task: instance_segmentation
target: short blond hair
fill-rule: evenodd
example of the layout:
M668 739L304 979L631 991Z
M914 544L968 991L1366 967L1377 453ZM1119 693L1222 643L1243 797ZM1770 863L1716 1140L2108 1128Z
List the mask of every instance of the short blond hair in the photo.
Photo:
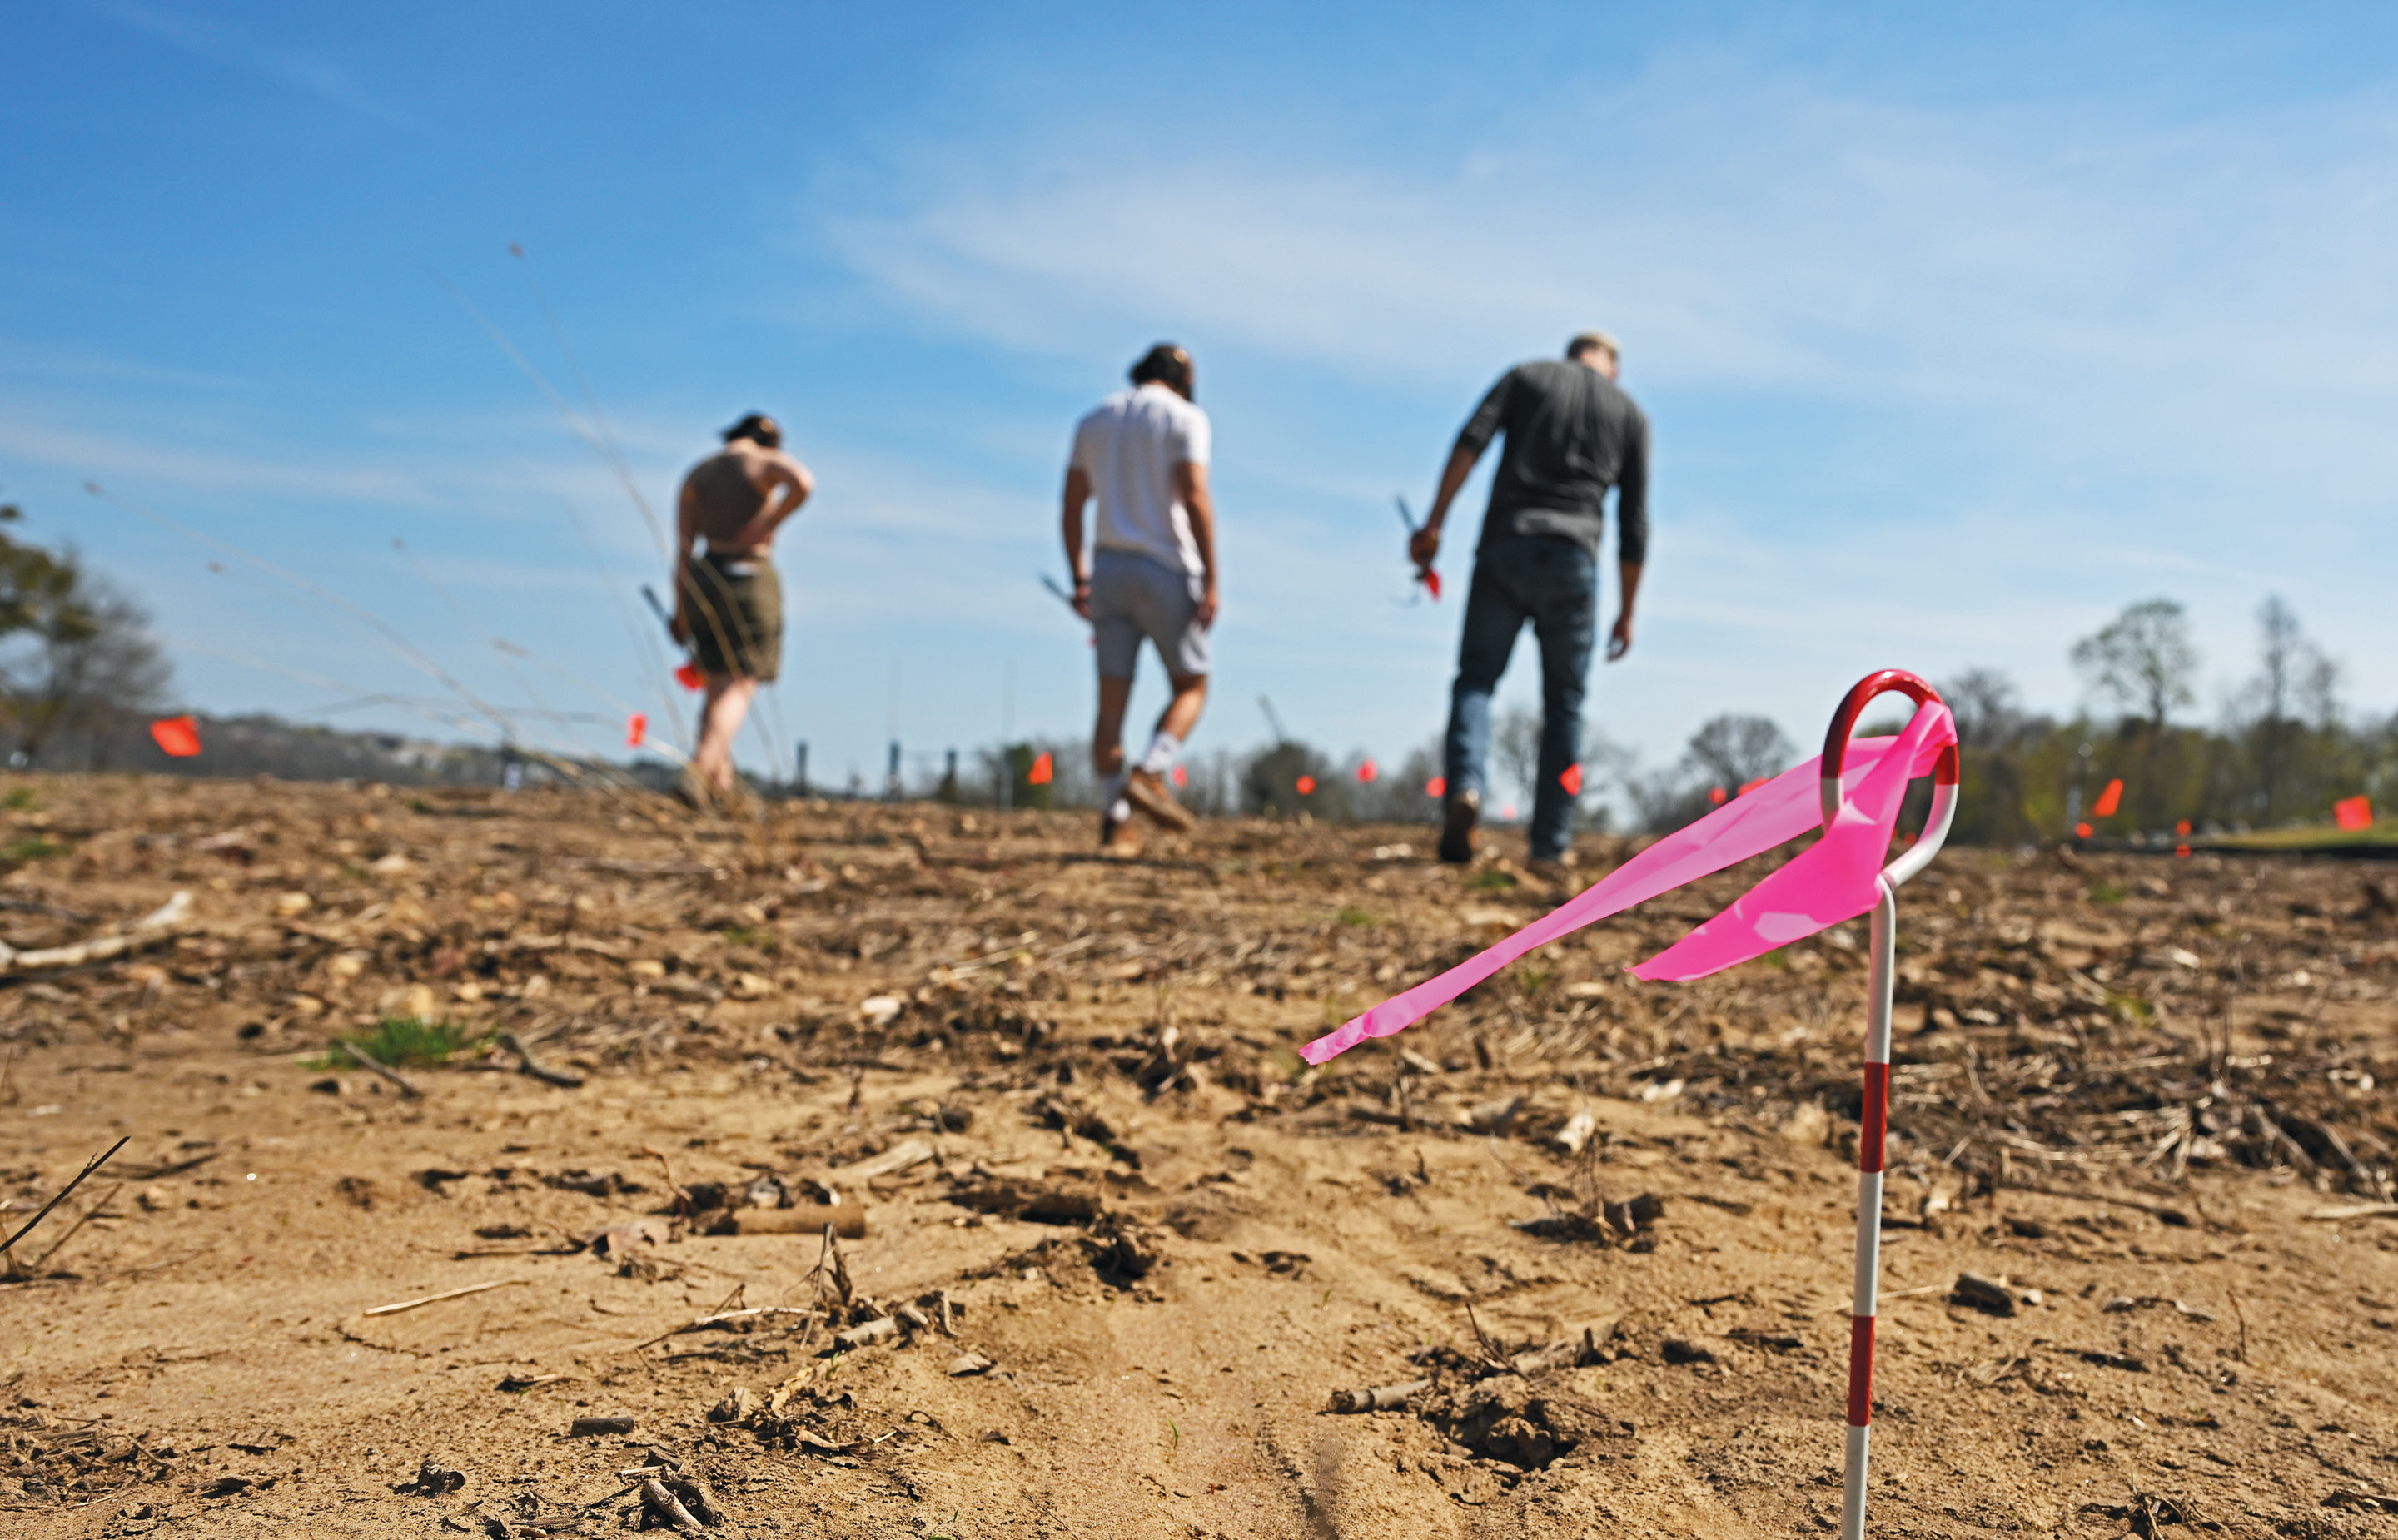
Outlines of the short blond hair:
M1568 343L1565 355L1569 360L1577 358L1584 353L1595 349L1603 350L1617 362L1621 363L1621 350L1616 338L1606 330L1593 329L1576 334Z

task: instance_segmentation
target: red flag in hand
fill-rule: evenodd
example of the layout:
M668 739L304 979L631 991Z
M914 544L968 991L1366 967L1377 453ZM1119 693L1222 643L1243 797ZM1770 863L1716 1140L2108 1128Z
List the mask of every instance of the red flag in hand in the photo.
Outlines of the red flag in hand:
M1439 574L1431 568L1427 567L1420 570L1420 579L1432 597L1436 601L1441 597L1441 584Z
M674 677L680 686L689 690L698 690L705 688L706 676L695 663L686 663L676 669Z
M195 720L192 716L184 716L155 720L150 726L151 735L161 750L170 757L197 757L201 752L201 743Z

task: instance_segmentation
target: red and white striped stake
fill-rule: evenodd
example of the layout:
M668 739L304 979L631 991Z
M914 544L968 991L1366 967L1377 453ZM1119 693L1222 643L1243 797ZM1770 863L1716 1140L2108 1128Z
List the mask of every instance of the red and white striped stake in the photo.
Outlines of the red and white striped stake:
M1879 875L1878 898L1870 917L1868 1004L1859 1141L1859 1182L1841 1540L1863 1540L1872 1402L1872 1373L1889 1087L1897 888L1925 867L1941 848L1952 822L1958 795L1959 756L1953 743L1943 751L1933 770L1933 797L1922 836ZM1860 681L1845 697L1828 730L1822 763L1822 800L1827 830L1841 805L1841 770L1848 739L1866 705L1883 693L1903 692L1919 705L1940 699L1929 684L1905 670L1881 670Z

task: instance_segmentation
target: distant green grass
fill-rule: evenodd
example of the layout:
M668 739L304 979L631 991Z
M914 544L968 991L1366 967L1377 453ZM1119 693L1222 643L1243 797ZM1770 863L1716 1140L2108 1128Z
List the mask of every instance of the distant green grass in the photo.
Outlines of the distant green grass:
M1378 923L1378 918L1371 911L1351 904L1340 909L1337 917L1338 922L1345 927L1361 928L1370 927Z
M0 846L0 863L25 864L66 852L69 847L37 837L27 837L10 840Z
M1486 867L1470 879L1469 886L1474 890L1490 891L1513 889L1518 885L1516 877L1496 867Z
M37 796L31 787L20 787L10 791L4 797L0 797L0 810L27 810L35 809L38 805Z
M385 1066L435 1066L463 1052L481 1050L491 1038L492 1034L450 1021L431 1022L417 1018L385 1017L366 1032L344 1034L341 1040L351 1042ZM308 1068L335 1069L355 1067L347 1058L333 1050L308 1062Z
M2235 850L2311 850L2398 848L2398 818L2384 818L2361 830L2344 830L2332 824L2192 838L2192 847Z

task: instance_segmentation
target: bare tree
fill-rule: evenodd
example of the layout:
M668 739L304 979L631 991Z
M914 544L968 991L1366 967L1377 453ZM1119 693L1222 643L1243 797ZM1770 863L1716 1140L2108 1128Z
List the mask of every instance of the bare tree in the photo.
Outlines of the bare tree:
M1777 725L1768 717L1754 715L1724 714L1708 720L1689 741L1689 759L1728 792L1756 780L1775 775L1789 765L1795 751Z
M2297 752L2310 718L2320 730L2337 723L2337 665L2305 636L2294 609L2280 596L2270 596L2258 609L2259 670L2243 693L2255 714L2257 790L2260 810L2269 820L2279 811Z
M2075 643L2069 656L2093 690L2139 713L2153 729L2162 729L2172 709L2192 703L2195 699L2191 682L2200 662L2181 604L2161 597L2130 606L2105 628Z
M1524 706L1513 706L1502 715L1493 735L1493 752L1502 772L1517 791L1518 798L1528 809L1534 799L1540 770L1540 748L1543 726L1540 714Z
M1960 744L1969 749L1997 748L2008 741L2024 717L2017 704L2018 688L2008 675L1996 668L1975 667L1941 685L1940 690L1954 716Z
M43 607L22 635L32 646L9 671L9 709L20 749L31 760L39 761L45 748L61 733L83 732L92 741L96 763L110 737L110 726L122 715L151 715L162 703L171 669L147 634L149 613L104 580L84 569L70 551L59 559L72 579L53 603Z

